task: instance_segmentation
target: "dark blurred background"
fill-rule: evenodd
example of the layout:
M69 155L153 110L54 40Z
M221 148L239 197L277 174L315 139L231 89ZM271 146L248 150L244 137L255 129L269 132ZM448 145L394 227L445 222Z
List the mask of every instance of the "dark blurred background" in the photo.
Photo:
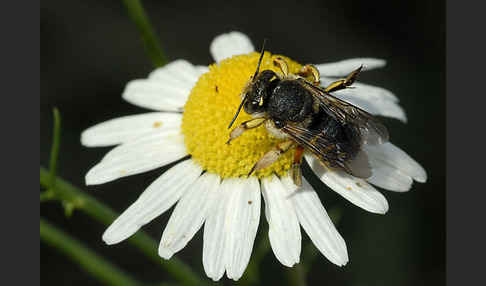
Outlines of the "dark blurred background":
M337 227L347 243L350 262L343 268L336 267L320 255L315 261L308 278L309 285L445 285L445 10L443 1L301 1L294 3L278 2L192 1L142 1L169 60L184 58L195 64L207 65L212 62L208 46L215 35L233 30L239 30L249 35L257 48L268 37L268 50L286 55L302 63L320 63L355 57L374 57L387 59L386 68L363 73L360 77L362 82L387 88L398 96L409 117L408 125L392 119L385 119L393 143L405 150L427 170L429 180L424 184L414 183L411 191L406 193L383 192L390 204L390 211L385 216L368 213L351 204L323 185L314 185L327 209L337 206L343 208L343 216ZM84 187L84 175L110 148L85 148L80 145L80 132L92 125L114 117L146 112L121 100L122 89L129 80L146 77L153 68L144 50L138 31L127 15L121 1L68 1L41 1L40 19L41 49L40 164L47 167L52 133L52 107L57 106L62 114L62 139L58 174L120 212L130 205L149 184L161 174L161 169L98 186ZM156 282L169 279L165 273L126 242L107 247L100 238L106 227L76 211L71 218L66 218L59 202L41 204L40 214L99 253L144 282ZM46 285L98 285L98 283L62 254L40 242L41 284ZM202 266L202 231L177 255L200 273L204 273ZM269 251L262 265L263 283L280 284L285 269ZM171 211L142 228L159 241ZM265 234L258 232L257 241ZM230 284L225 277L222 283Z

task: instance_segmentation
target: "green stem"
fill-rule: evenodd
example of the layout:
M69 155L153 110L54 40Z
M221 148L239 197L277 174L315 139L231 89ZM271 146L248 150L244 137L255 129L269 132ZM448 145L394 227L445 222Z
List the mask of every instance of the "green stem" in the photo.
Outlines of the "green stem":
M307 285L305 272L303 267L301 263L297 264L296 264L291 268L287 271L288 279L290 285L301 286L305 286Z
M49 186L50 188L54 187L56 175L58 155L59 154L60 142L60 133L61 121L59 111L56 107L53 110L54 125L53 123L53 143L51 148L50 159L49 169L50 171L49 182Z
M56 185L54 189L55 196L58 200L72 204L74 208L82 211L105 225L111 224L118 215L112 209L98 201L94 198L61 178L56 177ZM139 231L127 240L138 248L149 258L158 264L182 284L187 285L200 285L207 284L186 265L181 261L174 257L169 260L164 260L157 255L158 244L143 231ZM40 166L40 182L41 186L48 187L49 179L49 172L44 168Z
M260 276L259 267L261 262L265 256L271 248L270 242L268 236L268 227L264 227L259 232L262 234L257 246L252 256L244 275L240 281L241 285L260 285Z
M143 43L148 54L152 62L155 67L159 67L165 65L167 61L166 57L159 44L159 42L150 23L145 11L140 0L124 0L122 1L127 11L129 16L133 21L137 27L141 35Z
M122 285L126 286L139 285L137 281L120 270L114 265L104 259L78 241L41 218L40 219L40 238L46 243L52 247L59 249L82 267L86 271L102 281L110 285Z
M320 253L319 251L311 241L310 241L304 246L303 251L303 258L301 264L302 274L305 278L306 277L310 270L313 263ZM337 226L342 216L342 209L339 207L332 207L328 212L328 214L335 225Z

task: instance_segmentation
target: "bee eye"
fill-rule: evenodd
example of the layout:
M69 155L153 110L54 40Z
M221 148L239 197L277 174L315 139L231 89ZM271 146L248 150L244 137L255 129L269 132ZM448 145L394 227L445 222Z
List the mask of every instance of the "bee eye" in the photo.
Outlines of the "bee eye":
M275 127L279 129L283 127L284 127L284 122L283 122L279 120L274 120Z
M260 104L260 100L252 99L248 101L247 101L244 106L244 110L249 114L252 114L256 112L261 112L262 110L263 112L262 107Z

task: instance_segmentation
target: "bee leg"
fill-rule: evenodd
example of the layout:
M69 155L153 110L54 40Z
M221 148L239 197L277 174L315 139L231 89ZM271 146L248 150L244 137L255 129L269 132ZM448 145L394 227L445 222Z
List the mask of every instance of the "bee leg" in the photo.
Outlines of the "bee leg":
M282 154L291 148L294 144L295 143L291 140L287 140L280 143L279 143L269 151L262 156L259 160L252 168L248 175L249 176L254 172L267 167L269 166L277 160L281 154Z
M267 119L268 118L261 117L257 117L259 118L254 118L249 120L242 123L237 127L232 130L229 136L230 137L226 143L226 144L230 144L230 142L240 136L244 131L255 128L263 124Z
M332 83L328 86L325 89L326 92L331 92L339 90L346 88L348 88L353 84L363 67L363 65L360 66L360 67L352 72L344 79L339 80Z
M300 145L296 147L296 150L294 156L294 161L292 165L291 172L291 176L295 185L300 186L302 185L302 177L301 166L304 149L304 147Z
M311 75L313 78L313 84L317 86L321 85L320 84L320 74L316 67L312 65L308 64L302 67L302 68L297 74L305 78Z
M283 58L279 57L278 57L273 60L274 65L275 65L279 67L282 72L283 76L283 78L287 78L289 74L288 66L286 62Z

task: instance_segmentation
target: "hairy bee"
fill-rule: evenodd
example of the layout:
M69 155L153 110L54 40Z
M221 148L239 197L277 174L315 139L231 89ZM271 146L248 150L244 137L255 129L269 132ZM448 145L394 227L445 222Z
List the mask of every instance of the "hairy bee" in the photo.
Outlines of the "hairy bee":
M234 123L242 107L246 113L253 115L253 119L246 121L231 131L228 143L239 136L245 131L259 126L263 124L271 134L284 140L266 153L252 168L249 175L255 171L267 167L277 160L280 155L292 147L296 148L293 165L291 171L293 180L297 185L301 185L301 171L300 166L304 150L308 150L319 159L321 163L331 168L339 168L356 177L367 178L371 176L371 170L366 153L362 149L364 144L379 144L388 141L388 130L373 115L351 104L332 96L330 93L341 89L348 88L355 80L361 70L362 66L350 73L346 78L332 83L327 87L319 87L320 76L318 71L313 65L305 65L299 73L295 74L289 73L287 63L281 58L274 59L274 64L279 67L282 73L278 74L271 70L259 71L264 49L262 49L256 72L249 80L242 93L242 101L235 115L228 128ZM313 82L306 80L308 76L313 76Z

